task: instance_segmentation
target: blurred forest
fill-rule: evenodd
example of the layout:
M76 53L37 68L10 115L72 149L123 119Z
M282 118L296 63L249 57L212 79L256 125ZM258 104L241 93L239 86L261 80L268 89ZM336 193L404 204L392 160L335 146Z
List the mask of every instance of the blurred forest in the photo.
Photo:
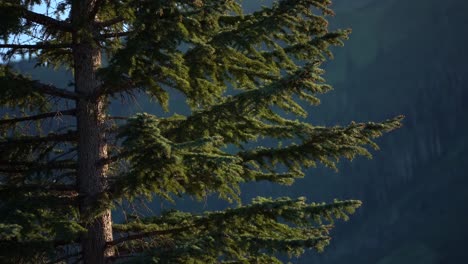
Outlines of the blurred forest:
M363 200L364 204L348 223L337 223L331 245L321 255L311 251L292 263L336 264L340 263L415 264L461 263L468 258L465 239L468 235L468 180L466 172L468 159L468 126L467 122L468 104L468 37L466 33L468 26L468 2L461 0L384 0L336 0L335 7L337 14L331 21L332 28L353 28L353 33L343 48L336 49L334 60L327 64L327 80L336 89L321 97L322 105L310 109L309 121L316 125L328 125L347 124L351 121L381 121L403 113L406 117L403 128L378 140L382 151L374 152L374 160L358 159L352 162L342 161L338 173L324 168L312 169L305 178L288 187L262 183L245 185L242 194L244 202L256 196L307 196L309 201L330 201L334 198ZM142 97L135 102L129 101L127 110L111 108L116 115L144 111L166 116L172 113L185 113L189 111L181 95L172 92L170 113L165 113ZM63 70L35 68L33 62L22 61L15 64L18 69L40 79L65 87L72 77ZM179 209L197 210L218 209L227 205L213 197L202 203L196 203L189 198L182 198ZM272 1L243 1L247 12L257 9L261 4L268 5ZM171 206L154 201L151 206L155 212Z

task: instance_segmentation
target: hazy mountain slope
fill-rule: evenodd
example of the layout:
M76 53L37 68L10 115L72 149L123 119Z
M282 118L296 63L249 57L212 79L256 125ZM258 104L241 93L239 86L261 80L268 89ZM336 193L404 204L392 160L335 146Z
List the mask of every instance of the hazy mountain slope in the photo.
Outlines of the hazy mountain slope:
M330 249L325 252L317 263L461 263L468 255L463 248L463 239L468 233L468 229L462 224L468 222L468 195L465 189L468 184L466 174L468 155L466 135L468 131L466 121L468 92L467 37L459 33L466 31L468 20L465 14L468 9L468 4L463 1L415 1L395 0L375 2L357 10L336 15L337 25L352 25L354 34L344 48L337 52L336 60L328 66L329 78L337 90L324 98L320 113L326 113L324 122L328 123L338 119L345 120L355 119L362 120L387 118L389 114L403 113L407 116L403 129L381 140L382 151L370 162L357 162L343 168L341 173L327 191L339 197L361 198L365 202L358 218L352 221L352 227L344 224ZM303 185L316 185L329 180L325 177ZM310 263L308 259L300 263Z

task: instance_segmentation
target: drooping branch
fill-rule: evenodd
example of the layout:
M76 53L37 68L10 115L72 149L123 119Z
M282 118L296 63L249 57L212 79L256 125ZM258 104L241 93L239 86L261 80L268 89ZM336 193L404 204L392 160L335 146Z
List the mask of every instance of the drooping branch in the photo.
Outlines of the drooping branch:
M73 116L76 114L76 109L70 109L68 110L51 112L30 116L16 118L6 119L0 120L0 126L12 124L25 121L32 121L37 120L54 117L66 115Z

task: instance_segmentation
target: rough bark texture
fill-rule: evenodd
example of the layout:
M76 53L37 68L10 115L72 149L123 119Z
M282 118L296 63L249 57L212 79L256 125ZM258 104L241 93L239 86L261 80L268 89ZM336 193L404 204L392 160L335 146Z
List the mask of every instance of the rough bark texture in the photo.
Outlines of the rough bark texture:
M74 34L74 45L73 49L75 78L75 91L82 96L77 102L78 156L78 184L81 197L80 204L80 213L84 220L95 212L96 202L106 189L106 174L109 166L97 162L107 157L107 145L105 141L105 112L106 100L102 97L87 96L95 93L99 86L99 81L96 76L96 70L101 66L101 53L99 47L95 45L90 37L94 34L92 24L92 19L89 15L94 5L92 1L74 1L72 13L72 24L81 30ZM106 248L106 242L112 241L111 210L107 210L102 214L87 224L88 233L82 237L83 262L89 264L96 264L105 263L106 257L112 256L114 252L111 248Z

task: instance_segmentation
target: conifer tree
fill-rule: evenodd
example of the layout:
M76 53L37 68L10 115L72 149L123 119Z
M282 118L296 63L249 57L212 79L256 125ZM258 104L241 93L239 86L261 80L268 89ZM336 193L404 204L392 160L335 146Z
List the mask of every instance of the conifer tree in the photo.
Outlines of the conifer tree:
M370 156L369 148L378 148L373 139L400 126L401 116L379 123L351 123L346 126L323 127L304 122L307 112L304 104L318 105L319 95L332 90L323 78L322 63L332 57L330 47L342 45L350 30L329 31L326 17L333 15L330 0L283 0L252 13L243 13L241 2L233 0L60 0L1 0L0 5L0 49L3 60L0 71L0 103L3 113L0 124L0 263L81 263L96 264L109 262L162 263L281 263L278 256L299 255L308 249L322 250L329 242L334 218L346 219L362 203L356 200L334 201L330 203L309 203L303 198L257 198L245 205L240 204L240 183L266 181L287 185L304 176L305 169L321 164L334 168L341 157L351 159L359 155ZM111 208L143 198L156 198L170 201L181 195L203 199L212 193L235 204L226 210L196 214L174 210L151 216L131 216L121 223L112 223ZM143 113L128 117L112 116L108 110L108 104L143 93L166 110L171 89L182 93L191 109L191 115L164 117ZM58 87L32 79L9 66L9 58L28 56L35 58L38 67L65 67L73 73L74 80L70 88ZM265 138L280 143L278 147L252 146L254 141ZM59 116L62 122L50 122Z

